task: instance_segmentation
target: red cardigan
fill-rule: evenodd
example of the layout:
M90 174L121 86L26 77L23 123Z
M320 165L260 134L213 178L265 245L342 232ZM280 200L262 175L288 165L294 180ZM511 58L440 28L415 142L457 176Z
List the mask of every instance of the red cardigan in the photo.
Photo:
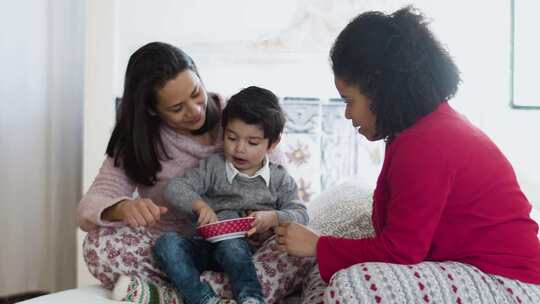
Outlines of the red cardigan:
M350 239L322 236L317 245L317 255L321 276L327 283L336 271L364 262L383 262L401 264L414 264L424 261L455 261L473 265L485 272L540 285L540 244L537 236L538 226L529 216L531 206L519 187L512 166L491 140L445 102L435 110L398 135L386 148L385 157L374 195L372 221L376 234L374 238Z

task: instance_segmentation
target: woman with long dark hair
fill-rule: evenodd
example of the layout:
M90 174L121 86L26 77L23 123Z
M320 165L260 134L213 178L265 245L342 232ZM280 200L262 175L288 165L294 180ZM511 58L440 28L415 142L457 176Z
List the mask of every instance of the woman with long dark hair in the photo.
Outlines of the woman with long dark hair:
M107 147L105 160L95 180L80 202L78 212L79 226L88 233L83 246L84 257L91 273L110 289L120 275L133 276L133 284L147 283L152 292L160 294L162 302L178 301L177 295L165 276L158 268L150 252L154 242L162 233L172 231L188 236L194 234L195 230L188 215L172 210L162 194L170 178L182 175L187 168L195 167L200 160L224 148L220 122L223 102L217 95L208 93L190 56L178 48L165 43L154 42L143 46L131 55L126 71L124 89L116 123ZM264 244L253 257L268 303L276 302L300 282L302 272L311 259L299 259L277 252L275 242L269 241ZM222 275L213 273L205 276L218 295L226 297L229 291ZM144 304L144 297L130 300ZM278 265L288 265L280 271L276 270ZM276 259L266 258L269 251Z

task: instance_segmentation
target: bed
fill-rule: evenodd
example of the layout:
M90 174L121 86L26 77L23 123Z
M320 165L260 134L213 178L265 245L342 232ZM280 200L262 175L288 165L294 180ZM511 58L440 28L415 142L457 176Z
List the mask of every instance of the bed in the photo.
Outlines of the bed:
M320 194L310 202L308 209L310 217L310 227L324 234L355 238L368 236L373 233L371 225L365 225L370 222L372 189L358 184L356 181L348 181ZM130 303L111 300L111 292L98 285L90 286L67 290L21 302L23 304L107 304ZM304 287L308 291L303 295L308 299L315 298L319 299L321 291L325 289L317 273L312 271L305 279ZM291 304L300 303L300 294L296 293L286 298L281 304ZM540 222L540 212L534 208L530 215L536 222Z
M98 304L96 303L104 304L108 304L129 303L127 302L111 301L110 291L98 285L93 285L91 286L83 287L75 289L71 289L47 295L25 301L18 303L27 304Z
M111 291L104 288L99 285L93 285L91 286L83 287L75 289L71 289L47 295L21 302L18 304L109 304L132 303L130 302L123 302L111 300ZM281 304L293 304L300 303L300 294L295 294L286 298Z

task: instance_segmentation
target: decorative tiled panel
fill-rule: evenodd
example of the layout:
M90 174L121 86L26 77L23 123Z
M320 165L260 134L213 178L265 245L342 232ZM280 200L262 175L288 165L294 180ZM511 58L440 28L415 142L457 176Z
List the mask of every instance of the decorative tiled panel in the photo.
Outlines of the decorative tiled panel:
M382 158L382 150L379 145L369 143L360 135L356 131L344 117L345 105L341 99L322 100L317 98L310 98L286 97L281 100L283 108L287 115L287 121L280 148L284 152L288 170L298 183L300 197L307 203L317 194L342 180L356 178L364 180L374 179L378 173Z
M289 172L297 182L301 199L308 202L317 194L345 179L356 179L369 182L375 180L380 170L383 154L382 144L369 143L363 136L359 135L348 120L344 118L345 105L341 99L328 99L293 97L286 97L280 100L287 117L284 134L279 147L285 155L285 161ZM116 109L118 110L121 99L116 97Z
M355 175L357 166L355 157L355 142L351 137L341 136L324 136L323 134L320 147L321 151L321 175L320 177L321 189L325 189L334 184L343 178Z
M320 100L316 98L299 98L285 97L282 101L287 117L287 122L285 128L285 133L296 133L303 134L307 133L312 134L318 134L320 131Z
M298 183L301 197L304 201L308 201L313 195L318 193L322 190L321 187L320 177L322 173L321 140L320 136L306 133L288 133L284 135L281 145L280 146L285 155L288 170Z
M323 134L328 135L346 135L348 136L353 135L354 131L352 129L350 122L344 118L345 105L341 99L331 99L330 101L324 104L321 104L322 112L322 118L321 125Z

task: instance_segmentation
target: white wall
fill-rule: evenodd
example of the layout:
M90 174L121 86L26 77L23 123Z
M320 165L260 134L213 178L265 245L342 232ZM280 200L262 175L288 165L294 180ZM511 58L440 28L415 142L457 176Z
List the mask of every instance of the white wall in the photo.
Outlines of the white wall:
M105 0L86 1L86 28L84 37L86 49L84 60L84 139L82 184L84 193L89 188L101 165L105 155L105 148L114 123L114 101L115 95L113 91L115 72L115 52L116 22L115 18L116 10L115 1ZM82 230L77 229L77 287L99 282L89 273L82 255L81 250L85 234Z
M390 0L341 1L309 0L250 1L234 0L223 2L204 0L196 2L188 1L165 0L150 2L138 0L117 0L116 32L114 93L121 96L123 75L130 54L141 45L154 40L166 41L186 49L194 58L199 66L204 81L210 89L230 94L242 87L252 84L261 84L275 90L279 95L296 96L336 96L328 61L328 50L337 32L344 26L348 19L365 10L374 9L390 12L411 3L422 11L432 22L432 28L438 37L450 50L462 72L463 83L457 97L452 103L491 136L512 162L529 197L540 207L540 174L535 169L540 167L540 141L534 130L540 130L540 111L515 110L510 108L510 1L466 0L447 2L423 0L412 1ZM282 36L292 53L257 55L258 49L244 46L250 42ZM314 24L305 22L304 18L309 14L316 16L321 15L322 22ZM278 58L276 62L260 60L265 56ZM258 66L241 57L247 56L259 62ZM303 56L303 60L296 60L296 56ZM200 46L204 41L211 46Z
M84 21L80 4L67 0L26 0L2 3L0 10L0 57L2 61L2 74L0 83L0 155L2 204L0 204L0 295L31 290L55 291L75 286L75 222L74 215L76 204L80 197L82 113L82 39Z

